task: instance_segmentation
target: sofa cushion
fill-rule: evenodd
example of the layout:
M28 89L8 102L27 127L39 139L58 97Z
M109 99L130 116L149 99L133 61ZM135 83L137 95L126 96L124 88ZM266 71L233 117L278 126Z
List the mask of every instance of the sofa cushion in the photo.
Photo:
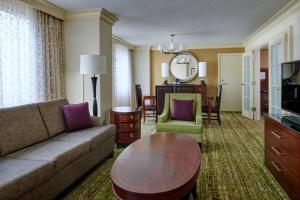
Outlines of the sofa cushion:
M157 123L156 127L156 131L159 132L167 132L178 133L197 134L203 134L203 129L202 125L195 125L197 124L193 121L184 121L170 120L166 121L168 122L162 123Z
M92 119L91 119L87 102L83 103L77 104L64 105L63 108L63 112L66 129L65 131L68 132L76 131L79 130L89 128L93 126Z
M90 146L91 150L93 150L100 146L111 137L114 137L116 131L116 127L113 125L104 125L106 126L98 127L94 127L70 133L64 133L53 138L52 140L59 141L83 141L90 142Z
M48 161L26 160L22 160L7 158L0 158L0 199L15 199L19 197L33 188L45 181L54 174L54 166L52 162Z
M171 119L174 120L192 121L193 121L194 115L193 117L194 110L193 105L194 107L194 100L180 100L174 99L172 100Z
M2 156L7 154L18 150L47 139L48 135L45 127L36 104L30 104L26 105L8 108L4 108L0 109L0 151Z
M54 162L56 170L59 170L74 161L78 159L82 156L90 151L90 143L83 141L57 141L50 140L43 142L11 154L7 155L7 157L12 158L20 159L37 160L43 160L50 161Z
M46 102L38 103L38 107L41 114L43 120L47 129L47 131L49 136L52 137L60 133L64 132L65 128L65 127L62 110L62 106L65 105L69 104L67 100L65 99L59 99L61 100L57 100Z

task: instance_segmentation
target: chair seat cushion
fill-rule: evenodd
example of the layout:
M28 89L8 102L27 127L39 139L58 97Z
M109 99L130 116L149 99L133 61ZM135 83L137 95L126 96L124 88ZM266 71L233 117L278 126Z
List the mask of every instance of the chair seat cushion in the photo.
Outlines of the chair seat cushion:
M208 113L208 106L202 106L202 112L204 113ZM218 112L218 109L214 107L210 108L213 110L210 112L214 113Z
M177 133L196 134L202 134L203 130L203 129L202 125L195 125L197 124L193 121L185 121L171 120L166 121L168 122L162 123L157 123L156 127L156 131L159 132L166 132Z
M8 155L6 157L18 159L37 160L51 161L55 164L55 168L58 170L66 166L70 163L78 159L82 156L86 154L90 151L90 146L89 142L81 141L56 141L50 140L43 142Z
M15 199L19 197L33 188L45 181L54 174L55 169L54 168L53 162L49 161L33 160L23 160L7 158L0 158L0 199Z
M90 143L90 149L93 150L100 146L101 145L110 138L114 137L116 128L114 125L108 125L100 127L95 127L78 131L69 133L64 133L53 138L52 140L59 141L64 141L68 142L77 141L87 142Z
M144 109L150 111L148 110L155 111L156 110L156 106L154 105L146 104L144 108Z

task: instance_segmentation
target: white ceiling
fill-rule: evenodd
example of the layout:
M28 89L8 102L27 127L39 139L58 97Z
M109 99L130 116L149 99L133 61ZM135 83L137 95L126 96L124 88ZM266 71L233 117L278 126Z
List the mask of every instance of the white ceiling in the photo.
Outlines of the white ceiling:
M170 39L169 34L176 33L175 42L187 45L213 45L236 44L241 43L252 33L289 2L289 0L47 0L66 10L92 9L101 7L105 8L117 16L120 20L113 26L113 34L125 40L134 45L147 45L168 44Z

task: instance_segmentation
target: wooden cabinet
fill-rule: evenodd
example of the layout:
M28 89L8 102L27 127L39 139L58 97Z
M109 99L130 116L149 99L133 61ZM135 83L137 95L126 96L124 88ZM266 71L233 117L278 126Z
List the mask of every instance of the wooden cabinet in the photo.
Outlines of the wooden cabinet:
M266 117L265 122L265 164L270 171L277 180L282 187L284 189L291 199L295 199L300 200L300 137L300 133L285 126L281 123L275 120L270 117Z
M141 110L137 110L136 108L128 107L116 107L114 108L113 108L110 114L110 120L111 124L115 124L117 129L115 137L115 141L117 145L117 147L124 146L128 145L140 138L141 138Z

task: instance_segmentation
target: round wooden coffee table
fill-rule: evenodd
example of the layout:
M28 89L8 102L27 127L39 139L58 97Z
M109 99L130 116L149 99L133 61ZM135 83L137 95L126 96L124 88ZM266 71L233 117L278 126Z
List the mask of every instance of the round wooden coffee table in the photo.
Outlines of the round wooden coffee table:
M170 200L183 199L190 195L190 191L196 198L196 182L200 167L201 152L198 143L191 138L182 134L171 134L164 133L160 134L154 134L148 137L143 138L133 143L124 150L118 157L114 163L111 170L111 174L113 190L115 194L119 199L126 200Z

